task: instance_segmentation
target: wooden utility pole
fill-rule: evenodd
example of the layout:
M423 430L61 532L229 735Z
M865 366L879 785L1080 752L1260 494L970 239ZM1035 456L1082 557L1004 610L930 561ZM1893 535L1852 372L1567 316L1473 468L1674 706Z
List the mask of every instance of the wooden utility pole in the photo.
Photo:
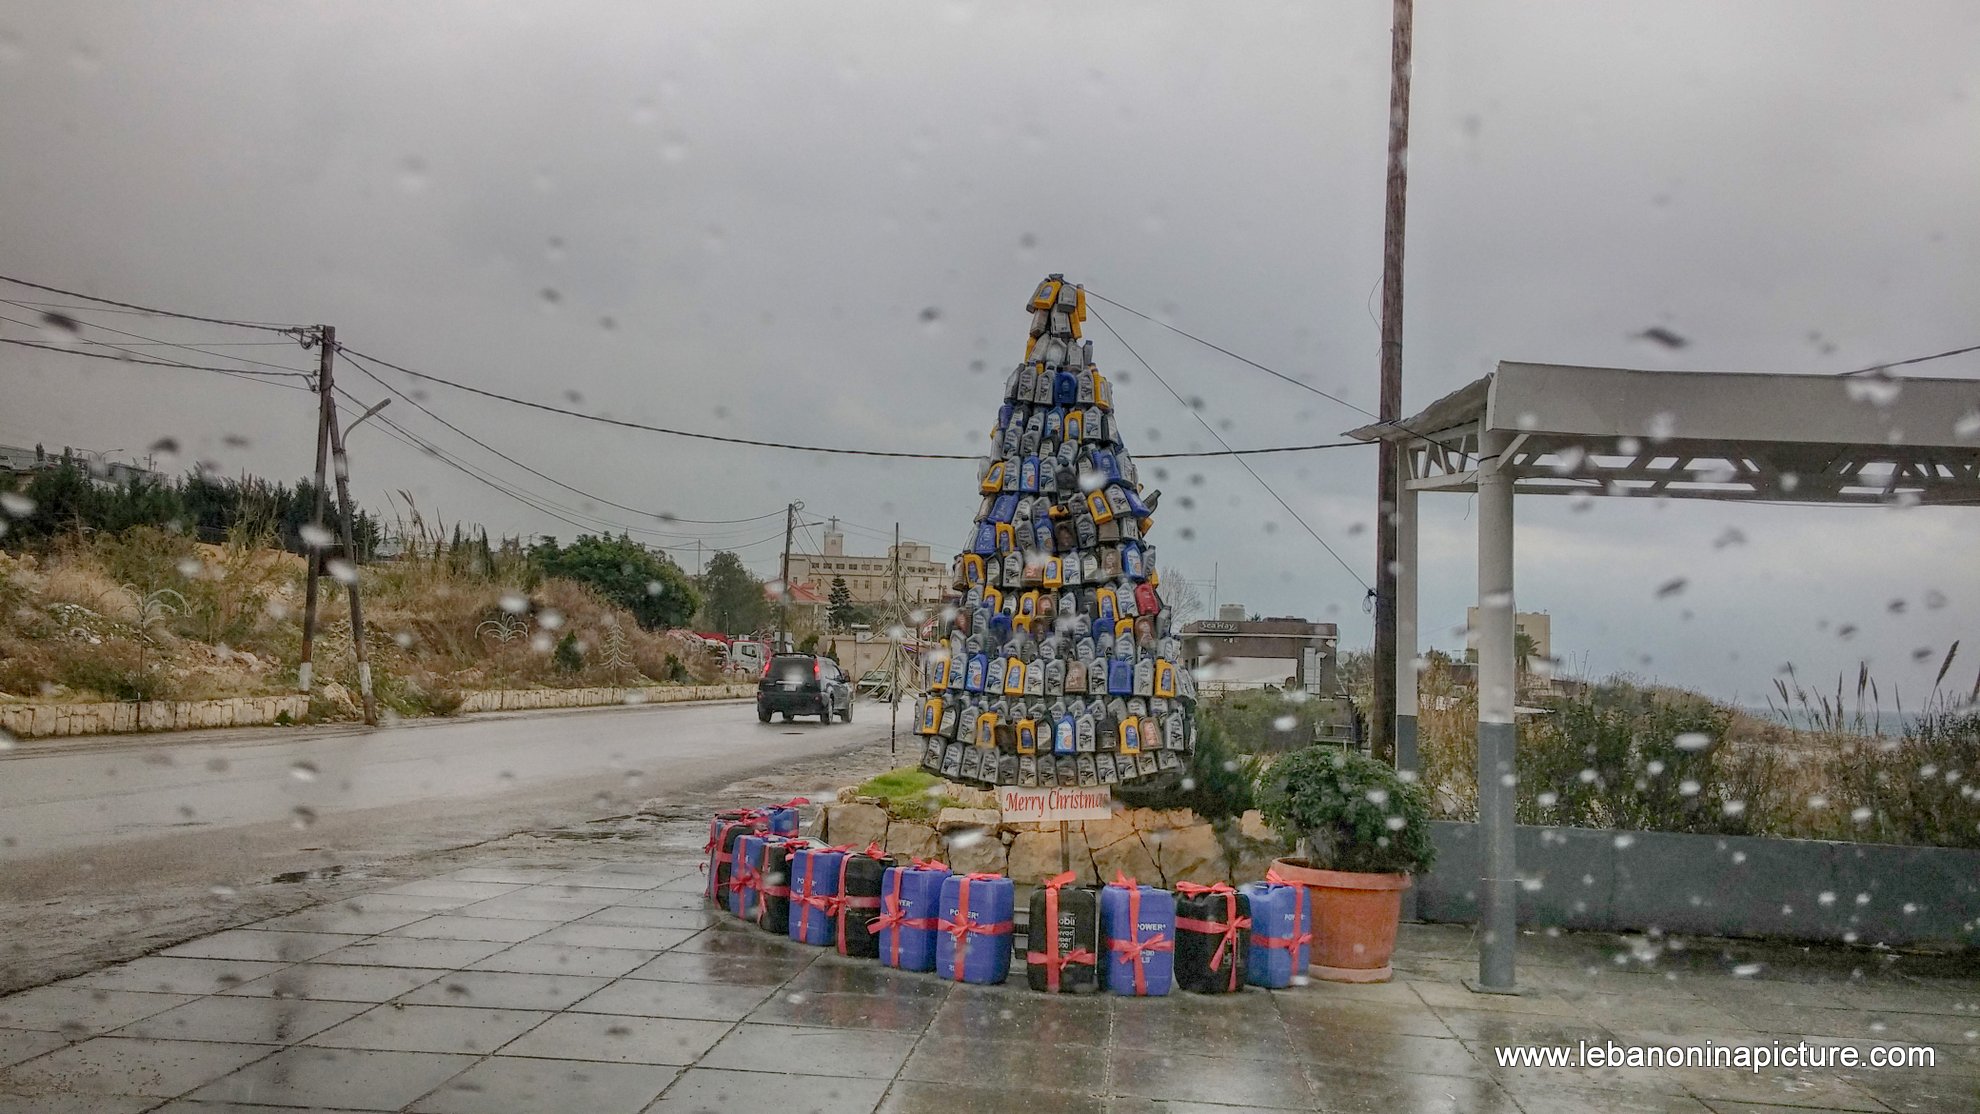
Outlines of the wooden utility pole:
M378 719L364 630L358 567L358 554L354 533L355 510L349 493L348 464L343 433L338 427L335 403L333 398L328 401L329 436L339 503L343 548L350 570L350 583L346 586L350 601L353 645L364 721L369 725L376 725ZM334 346L334 330L326 330L324 340L326 347ZM375 408L357 419L361 421L376 412Z
M889 687L890 717L890 755L895 753L897 745L896 736L902 672L902 645L907 617L900 571L900 527L898 521L894 525L894 540L891 552L892 613L888 631L890 642L891 673Z
M318 326L316 331L319 348L319 369L317 380L319 411L315 464L314 506L309 535L305 540L307 563L304 624L298 678L299 690L306 695L312 691L313 675L313 649L318 617L318 577L323 559L324 517L327 502L329 435L332 422L332 368L335 345L335 328L330 326Z
M1379 420L1385 424L1401 421L1404 244L1413 0L1393 0L1392 65L1385 206L1380 363ZM1384 446L1378 457L1378 498L1374 644L1372 665L1374 702L1371 744L1377 757L1392 762L1395 750L1397 645L1396 602L1398 549L1396 515L1400 485L1398 454Z
M771 652L776 653L786 652L789 648L789 604L792 588L790 581L790 560L796 513L802 506L802 502L793 502L787 505L787 521L780 570L778 633L777 643Z

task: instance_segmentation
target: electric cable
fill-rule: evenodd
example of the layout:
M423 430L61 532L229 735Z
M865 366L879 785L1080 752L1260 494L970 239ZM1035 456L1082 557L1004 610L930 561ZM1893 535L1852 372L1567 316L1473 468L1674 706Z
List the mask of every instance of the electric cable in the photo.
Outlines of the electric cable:
M1250 466L1249 462L1239 458L1239 462L1258 484L1346 571L1367 591L1373 590L1366 580L1323 538ZM1133 348L1097 310L1092 314L1137 362L1187 410L1219 444L1224 444L1222 436Z
M157 316L176 318L239 328L289 334L303 330L305 326L266 322L256 322L210 317L160 309L104 298L98 296L42 284L11 276L0 275L0 281L140 313Z

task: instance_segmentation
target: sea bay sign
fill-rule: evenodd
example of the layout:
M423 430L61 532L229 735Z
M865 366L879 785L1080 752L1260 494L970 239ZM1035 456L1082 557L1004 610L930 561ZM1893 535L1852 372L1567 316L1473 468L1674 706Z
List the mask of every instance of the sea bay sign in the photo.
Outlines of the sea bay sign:
M1108 819L1112 813L1111 790L1107 787L1075 787L1023 788L1002 785L996 792L1002 819L1006 822L1058 822Z

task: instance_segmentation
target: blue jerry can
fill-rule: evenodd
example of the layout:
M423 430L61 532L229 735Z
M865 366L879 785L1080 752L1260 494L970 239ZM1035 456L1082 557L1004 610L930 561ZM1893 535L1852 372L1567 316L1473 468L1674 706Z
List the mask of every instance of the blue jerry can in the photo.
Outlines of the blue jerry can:
M1161 996L1169 993L1173 979L1175 927L1175 903L1169 891L1136 884L1134 879L1117 875L1116 881L1106 886L1101 893L1101 924L1107 987L1113 993L1134 996Z
M1270 988L1285 988L1306 975L1310 961L1313 910L1310 896L1304 886L1264 881L1243 884L1238 891L1250 899L1253 924L1247 959L1247 980L1250 984Z
M932 971L935 964L935 927L943 883L951 875L946 866L889 867L883 872L880 915L874 923L878 938L880 960L886 966L913 971Z
M793 941L830 947L835 941L836 899L839 895L846 852L807 847L794 853L790 862L788 935Z
M761 898L761 874L763 866L765 839L760 835L746 835L738 840L735 853L736 861L732 866L728 895L728 907L731 914L743 920L752 921L756 919Z
M1014 902L1014 884L1005 876L983 874L952 875L943 883L935 943L935 973L957 981L991 985L1003 983L1008 976L1011 962Z

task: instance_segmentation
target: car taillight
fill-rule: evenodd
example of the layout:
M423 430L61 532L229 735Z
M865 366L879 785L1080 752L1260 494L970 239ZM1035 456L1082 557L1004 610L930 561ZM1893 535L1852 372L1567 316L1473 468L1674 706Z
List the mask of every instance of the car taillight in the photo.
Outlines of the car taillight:
M822 676L821 667L821 663L818 659L814 659L814 666L813 668L814 678L818 678Z
M767 678L771 669L771 664L770 660L766 659L763 671L760 679Z

